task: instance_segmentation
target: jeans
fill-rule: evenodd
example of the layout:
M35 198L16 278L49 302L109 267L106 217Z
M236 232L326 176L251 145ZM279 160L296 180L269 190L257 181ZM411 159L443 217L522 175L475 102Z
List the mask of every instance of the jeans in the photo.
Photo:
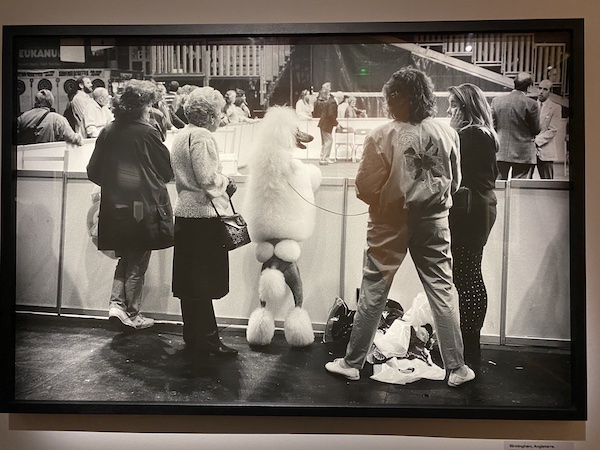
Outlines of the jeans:
M372 345L394 276L409 250L430 305L444 366L448 370L453 370L464 366L463 344L460 327L459 316L458 295L452 280L452 258L450 248L450 233L447 217L437 218L426 218L416 217L402 223L394 224L369 222L367 230L367 247L364 254L363 275L357 309L349 342L346 350L345 361L349 366L359 369L363 367L368 353Z
M135 317L140 311L141 302L143 291L144 277L148 267L151 254L151 250L139 250L125 249L116 252L120 257L115 271L112 288L109 306L110 308L115 307L125 311L129 317Z

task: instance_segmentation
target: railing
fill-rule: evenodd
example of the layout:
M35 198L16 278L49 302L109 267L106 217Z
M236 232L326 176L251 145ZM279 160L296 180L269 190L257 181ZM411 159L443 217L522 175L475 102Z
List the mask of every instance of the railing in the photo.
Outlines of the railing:
M415 38L416 43L423 47L438 51L447 55L462 59L481 67L493 69L497 68L503 76L513 77L520 72L528 72L532 74L536 85L543 79L550 79L554 85L561 87L561 93L565 94L566 78L566 70L564 62L567 56L565 44L557 43L536 43L534 34L493 34L483 33L481 34L432 35L420 35Z
M206 76L210 78L215 77L263 77L268 81L277 77L291 54L291 47L287 45L214 45L208 46L195 43L176 45L157 45L145 47L142 52L150 60L150 69L153 75L193 74Z
M549 79L553 84L561 86L561 92L565 92L566 88L566 72L565 62L568 56L566 52L566 48L565 44L555 43L546 43L542 44L535 44L534 48L535 52L535 69L533 73L535 83L539 83L542 79Z
M205 59L204 54L204 46L198 44L190 43L189 44L171 45L162 45L146 47L146 51L149 55L150 61L150 69L153 74L172 74L176 73L195 74L204 74L206 69L204 63Z
M210 68L209 77L259 77L261 74L261 54L263 50L262 46L254 45L222 45L220 46L214 45L209 47L208 57L210 58Z

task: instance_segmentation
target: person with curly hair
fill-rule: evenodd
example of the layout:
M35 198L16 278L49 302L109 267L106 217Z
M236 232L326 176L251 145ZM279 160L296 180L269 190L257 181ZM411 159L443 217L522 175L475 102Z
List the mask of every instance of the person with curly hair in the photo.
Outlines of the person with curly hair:
M144 279L152 251L173 246L173 213L166 185L173 177L169 151L162 142L160 134L149 122L150 108L157 98L155 85L149 81L131 80L114 102L115 120L102 128L97 138L94 150L87 167L88 178L101 187L100 211L98 221L98 249L102 251L113 250L119 259L115 271L109 303L109 322L118 330L144 329L153 326L154 320L140 313L143 293Z
M177 135L172 146L172 159L178 197L175 207L175 236L172 290L174 296L180 299L183 322L183 336L187 351L194 356L202 356L210 354L221 356L235 356L238 352L222 343L219 337L212 299L220 299L229 292L229 263L228 254L223 242L223 226L217 213L230 214L230 198L236 190L236 182L221 173L222 167L219 157L219 149L213 134L219 127L225 102L221 92L207 86L190 91L183 106L188 123Z
M448 373L447 384L454 388L475 378L475 373L464 363L463 348L459 319L458 296L452 280L452 262L448 216L452 201L451 194L457 190L461 179L459 160L459 136L453 128L433 118L436 112L436 103L431 80L424 72L407 66L395 72L382 90L392 121L376 128L365 139L363 156L356 177L357 197L369 205L369 216L361 288L349 342L344 356L326 364L326 370L352 380L358 380L374 339L393 279L409 250L427 297L431 309L443 364Z
M449 88L449 105L448 112L451 117L450 125L458 131L460 139L462 186L469 189L471 200L471 208L451 208L449 217L452 240L453 270L454 281L459 294L460 319L466 360L475 367L480 363L480 333L486 314L488 298L481 267L483 250L495 221L497 200L493 190L498 173L496 156L499 146L498 137L493 127L492 111L481 89L470 82Z

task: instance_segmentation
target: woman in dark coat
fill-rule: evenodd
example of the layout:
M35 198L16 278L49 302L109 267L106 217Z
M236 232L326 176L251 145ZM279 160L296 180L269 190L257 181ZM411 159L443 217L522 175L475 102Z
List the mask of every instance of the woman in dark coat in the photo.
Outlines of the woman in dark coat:
M330 159L333 142L333 137L332 132L334 127L338 125L337 116L337 103L331 92L331 82L325 82L322 87L314 106L313 117L319 118L318 126L321 131L321 151L319 164L326 165L334 161Z
M481 266L483 250L496 218L496 197L493 191L498 173L496 154L498 147L498 139L493 127L491 110L481 89L474 85L466 83L456 87L449 88L449 107L448 112L451 116L451 125L459 132L462 179L461 186L469 188L471 195L471 208L468 212L455 206L450 210L451 248L454 261L453 270L454 282L458 290L461 327L464 343L466 363L477 366L480 359L480 332L485 318L487 307L487 293L482 274Z
M238 351L227 346L220 341L213 306L213 299L220 299L229 292L229 266L228 253L223 244L223 227L216 210L221 214L230 214L229 199L236 189L235 183L223 174L217 144L212 134L219 126L225 102L220 92L208 86L192 90L183 106L188 123L177 135L172 145L172 159L178 197L175 209L175 240L173 270L173 296L180 298L183 321L183 335L186 347L193 355L213 354L227 356L236 355Z
M150 109L156 98L156 88L151 82L131 80L115 103L115 120L102 129L97 139L94 151L87 167L88 178L101 187L101 199L98 226L98 250L114 250L119 259L115 272L109 306L109 321L121 329L143 329L154 325L153 319L145 317L140 313L144 276L148 266L152 250L173 246L173 213L166 185L173 177L168 148L164 146L159 132L148 122Z

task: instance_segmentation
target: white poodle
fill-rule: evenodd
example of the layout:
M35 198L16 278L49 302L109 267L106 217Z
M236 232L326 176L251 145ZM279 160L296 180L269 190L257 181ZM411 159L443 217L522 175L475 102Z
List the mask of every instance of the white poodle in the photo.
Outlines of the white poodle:
M303 163L293 157L294 148L305 148L304 143L312 141L313 137L298 129L298 117L293 109L285 107L271 107L259 125L259 133L250 156L246 216L252 241L256 243L256 259L263 264L259 282L260 306L250 315L246 336L249 343L255 345L268 345L274 336L274 318L265 306L271 302L282 301L287 294L286 285L290 288L296 305L286 317L284 328L286 340L291 346L302 347L310 345L314 340L314 333L309 315L303 307L303 293L301 277L296 263L302 252L299 243L311 236L315 222L314 193L321 183L321 172L317 166Z

